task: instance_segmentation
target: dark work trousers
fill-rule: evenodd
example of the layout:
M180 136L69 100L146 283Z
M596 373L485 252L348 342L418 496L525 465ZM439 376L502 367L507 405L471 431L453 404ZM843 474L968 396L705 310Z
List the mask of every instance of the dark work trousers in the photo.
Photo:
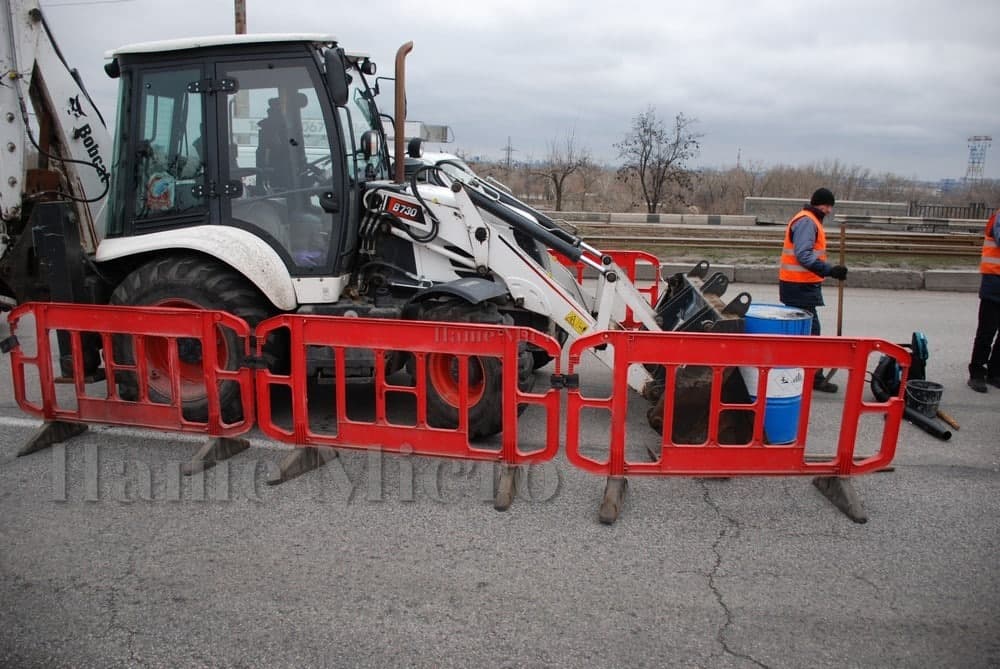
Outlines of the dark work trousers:
M1000 329L1000 302L981 299L978 316L978 325L974 340L971 361L969 367L970 377L983 379L990 378L1000 378L1000 337L998 333Z

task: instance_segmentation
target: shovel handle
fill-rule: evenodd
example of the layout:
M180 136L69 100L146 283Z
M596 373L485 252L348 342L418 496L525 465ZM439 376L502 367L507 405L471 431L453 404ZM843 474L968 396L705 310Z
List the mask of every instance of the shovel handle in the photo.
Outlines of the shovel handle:
M939 409L937 411L937 416L951 427L956 431L960 429L959 425L955 419L945 412Z
M844 284L844 280L838 280L837 293L837 310L836 333L838 337L842 336L843 324ZM846 258L846 230L845 223L842 221L839 228L839 264L844 266ZM832 368L826 376L827 381L833 378L838 368Z
M837 337L842 336L843 321L844 285L844 280L838 280L838 294L837 327ZM842 220L839 230L839 263L841 266L845 265L846 259L846 226Z

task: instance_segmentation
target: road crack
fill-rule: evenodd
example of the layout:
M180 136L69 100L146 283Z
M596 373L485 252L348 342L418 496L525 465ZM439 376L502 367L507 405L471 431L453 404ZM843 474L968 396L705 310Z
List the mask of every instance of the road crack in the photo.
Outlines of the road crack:
M873 591L877 600L885 604L891 613L897 616L901 616L902 612L900 610L891 594L886 595L877 583L861 574L853 573L852 577L861 582L869 586Z
M135 640L139 632L126 624L120 618L118 607L120 591L128 589L128 584L138 579L137 570L137 558L140 546L133 544L129 549L126 561L126 570L123 575L114 579L110 586L107 594L108 624L107 633L114 632L126 635L126 648L128 652L127 666L136 666L140 664L136 655ZM111 527L105 529L105 534L109 532Z
M768 665L747 654L738 652L730 647L726 639L727 632L733 624L733 614L726 602L718 583L718 576L723 560L722 544L729 538L733 540L740 538L741 526L736 519L724 514L716 502L711 498L710 490L705 481L701 480L704 500L723 524L712 546L714 557L714 562L710 571L707 575L708 585L725 616L725 621L719 628L716 635L716 640L725 653L730 656L751 662L764 669L769 669Z

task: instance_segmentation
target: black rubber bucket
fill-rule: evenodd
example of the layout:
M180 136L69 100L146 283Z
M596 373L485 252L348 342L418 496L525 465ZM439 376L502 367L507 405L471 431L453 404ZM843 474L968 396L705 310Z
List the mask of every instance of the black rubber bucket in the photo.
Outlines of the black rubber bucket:
M943 386L939 383L923 380L909 380L906 385L905 396L905 405L932 419L936 417L943 391Z

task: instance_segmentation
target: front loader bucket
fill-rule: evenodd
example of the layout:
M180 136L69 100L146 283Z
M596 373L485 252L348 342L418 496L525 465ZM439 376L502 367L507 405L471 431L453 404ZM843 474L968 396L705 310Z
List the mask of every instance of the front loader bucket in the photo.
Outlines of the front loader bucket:
M720 299L728 287L728 279L720 271L709 276L709 263L703 260L687 273L678 273L667 278L668 287L655 306L658 321L664 331L739 333L744 332L744 316L751 303L751 296L747 293L739 293L728 305ZM709 407L713 372L707 368L693 367L679 370L674 379L676 395L673 424L674 428L673 439L688 443L700 443L707 435L708 415L700 409ZM644 394L653 404L647 415L650 425L660 433L662 428L665 376L664 367L656 365L650 368L654 380L646 387ZM728 411L720 426L720 433L729 435L738 443L748 438L752 425L743 414ZM747 402L749 398L746 388L739 375L727 369L721 390L723 402Z
M718 332L743 333L743 318L752 300L748 293L741 293L727 305L720 299L728 287L728 279L720 271L708 277L709 265L708 261L702 261L686 274L678 273L667 278L668 288L654 306L663 331Z

